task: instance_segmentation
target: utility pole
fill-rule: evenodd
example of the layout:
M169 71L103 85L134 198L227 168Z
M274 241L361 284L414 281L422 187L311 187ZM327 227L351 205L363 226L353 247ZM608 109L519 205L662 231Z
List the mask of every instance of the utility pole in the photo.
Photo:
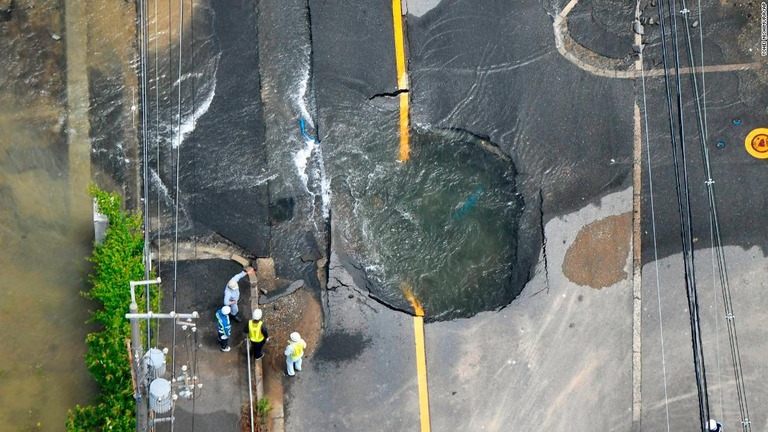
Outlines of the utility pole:
M141 370L142 348L139 317L129 317L128 315L134 316L138 314L138 306L135 293L135 287L161 283L160 277L154 280L130 281L131 299L131 303L129 308L130 313L125 316L130 319L131 334L132 368L136 385L136 392L134 395L136 402L136 428L137 432L145 432L147 423L147 404L142 397L142 386L144 385Z
M136 402L136 432L145 432L156 424L163 422L169 422L173 425L174 417L153 418L150 422L149 417L149 410L156 414L172 411L172 407L179 395L187 400L195 397L194 389L202 387L193 371L191 375L186 365L182 367L182 375L178 377L170 377L170 381L159 376L164 374L165 356L167 349L162 351L152 348L145 354L142 347L140 321L146 318L148 327L152 319L170 319L174 321L174 326L181 325L183 330L191 329L192 333L197 331L196 326L192 321L200 317L197 312L187 313L177 313L173 310L169 313L155 313L148 309L146 313L139 313L135 292L135 287L159 284L162 280L158 278L153 280L130 281L131 295L130 312L124 316L129 319L131 328L131 351L132 371L136 385L136 391L134 395ZM155 364L155 353L160 357ZM173 391L174 387L180 390L178 394Z

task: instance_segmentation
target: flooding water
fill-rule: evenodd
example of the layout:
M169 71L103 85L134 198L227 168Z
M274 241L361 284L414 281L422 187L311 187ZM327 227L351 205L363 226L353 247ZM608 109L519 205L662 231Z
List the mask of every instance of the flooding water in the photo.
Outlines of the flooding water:
M17 85L3 86L0 92L0 193L0 242L3 246L0 260L3 276L0 282L0 340L4 341L0 355L0 421L3 430L63 430L67 410L77 403L87 403L94 393L94 385L84 365L87 303L79 294L88 269L84 260L89 253L93 234L89 201L82 190L83 202L71 203L66 136L63 132L64 116L61 94L63 83L58 79L47 79L29 93L17 92ZM7 59L6 53L33 38L20 34L14 42L3 39L1 51ZM20 64L18 71L30 72ZM44 39L53 40L46 33Z
M517 295L520 287L514 286L512 274L516 260L518 220L523 205L515 190L513 164L484 142L468 134L448 133L422 133L414 135L412 159L406 164L401 164L382 151L371 173L353 173L350 181L357 190L357 215L360 219L367 258L367 274L375 283L375 294L388 303L402 307L404 298L412 292L429 319L446 319L473 314L505 305Z
M0 63L0 231L2 278L0 282L0 338L3 342L0 362L0 429L12 431L63 430L68 410L77 404L89 404L97 389L85 366L85 337L90 328L84 324L92 306L79 293L85 289L89 267L85 260L92 250L93 231L91 203L86 191L91 174L89 138L100 139L100 129L90 118L111 115L115 126L131 125L130 108L102 98L104 105L91 101L91 113L87 111L89 78L108 76L111 81L107 86L117 90L118 97L127 91L120 77L128 76L130 44L121 45L123 40L132 40L132 8L109 6L96 2L65 15L65 1L17 1L9 19L0 23L0 54L7 60ZM67 37L90 42L67 54ZM67 87L70 74L80 80L80 86ZM75 23L78 30L67 31L65 18Z
M132 109L139 101L133 58L134 5L90 1L75 18L84 35L80 71L87 74L90 110L77 114L68 98L67 77L74 70L66 51L65 18L65 1L29 2L19 1L10 21L0 23L0 54L16 61L0 63L0 240L5 248L0 258L4 275L0 287L0 336L5 343L0 355L0 423L3 430L62 430L68 408L89 402L96 390L84 366L87 310L91 307L78 293L84 289L92 237L91 206L84 191L88 178L125 184L136 169L137 153L128 144L139 122ZM242 20L232 14L255 14L255 7L246 1L240 9L187 1L180 75L178 41L180 13L163 2L149 2L148 87L152 232L167 233L174 206L174 159L180 146L187 185L198 191L217 190L232 182L230 159L222 157L217 168L194 166L194 151L205 142L217 142L216 151L235 159L243 141L289 137L291 145L277 147L269 172L238 173L238 181L256 185L277 179L289 193L309 195L307 216L327 218L330 192L321 146L314 136L315 128L308 39L300 26L288 27L302 34L264 34L259 72L253 50L237 48L238 56L225 55L225 51L256 41L254 19ZM431 319L465 316L504 305L516 296L518 287L512 285L520 203L515 191L513 165L473 137L448 133L415 134L413 161L400 165L384 147L355 144L351 152L366 159L358 171L350 173L348 183L365 243L366 271L376 282L377 296L399 307L409 308L403 291L413 292ZM261 103L290 106L290 113L267 113L267 131L259 130L259 86L241 83L257 83L260 73L267 86L278 88L282 102L268 98ZM78 161L71 149L71 131L85 123L93 148L93 169L86 157ZM373 114L366 125L376 137L386 121ZM346 165L349 148L325 156ZM271 48L288 46L282 37L300 41L290 53ZM195 183L201 169L220 173ZM182 203L179 210L183 232L187 213ZM305 134L300 133L298 118L305 119ZM317 219L299 225L317 228Z

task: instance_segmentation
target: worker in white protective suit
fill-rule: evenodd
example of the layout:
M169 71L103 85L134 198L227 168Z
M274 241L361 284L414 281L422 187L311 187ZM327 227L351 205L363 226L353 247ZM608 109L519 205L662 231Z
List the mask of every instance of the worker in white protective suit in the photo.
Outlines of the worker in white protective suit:
M291 377L295 376L295 371L301 371L302 365L302 359L307 346L306 342L303 340L298 332L294 332L290 334L289 343L285 350L287 369L287 375Z

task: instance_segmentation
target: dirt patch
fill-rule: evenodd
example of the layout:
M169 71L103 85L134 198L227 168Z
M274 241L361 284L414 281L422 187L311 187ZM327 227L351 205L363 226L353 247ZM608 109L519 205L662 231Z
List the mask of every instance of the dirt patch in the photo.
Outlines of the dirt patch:
M319 302L312 293L303 288L292 295L280 299L262 308L265 315L265 322L269 329L270 340L265 349L265 374L276 372L283 373L285 360L283 352L288 343L290 333L294 331L299 332L308 345L305 354L305 358L312 355L315 349L320 333L322 322L322 310Z
M251 432L251 426L250 422L251 418L251 410L248 404L244 404L241 408L241 420L240 428L241 432ZM256 412L256 408L254 406L254 415L253 432L264 432L265 428L261 421Z
M292 294L262 307L269 332L270 340L265 347L265 356L262 363L265 394L275 412L283 412L284 383L285 377L285 361L284 350L288 343L290 333L294 331L299 332L307 343L307 349L304 356L305 360L304 367L311 367L311 358L316 348L322 328L322 309L318 296L310 292L305 287ZM272 426L270 417L268 415L267 430L271 430Z
M564 275L571 281L577 284L599 289L613 285L627 278L625 267L630 246L631 212L608 217L592 223L582 228L566 252L562 268Z

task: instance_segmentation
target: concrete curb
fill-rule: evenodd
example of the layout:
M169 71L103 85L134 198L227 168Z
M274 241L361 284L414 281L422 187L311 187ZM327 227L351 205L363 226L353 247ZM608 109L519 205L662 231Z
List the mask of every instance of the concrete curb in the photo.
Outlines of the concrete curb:
M636 64L625 70L603 68L589 63L588 59L602 59L609 62L614 60L599 54L586 48L574 40L569 34L567 16L579 0L571 0L563 10L554 17L553 27L556 48L562 56L579 68L594 75L611 78L630 79L636 79L642 76L651 77L664 76L664 69L640 70ZM695 72L728 72L764 68L763 64L759 62L752 63L716 65L692 68L688 67L680 68L680 73L685 74ZM671 67L670 74L677 75L677 70ZM635 44L641 44L641 38L635 38Z
M259 261L266 261L262 259L257 259L257 263L256 274L252 275L248 274L250 286L250 312L258 308L259 297L258 276L263 268L259 267ZM254 379L256 387L256 398L254 402L256 403L265 396L263 381L263 371L261 359L257 360L254 360L252 365L254 373ZM236 254L231 254L230 259L239 263L245 268L251 266L251 262L243 257ZM274 271L272 271L272 276L271 280L274 284ZM252 361L249 357L246 361ZM264 271L268 274L270 272Z
M255 267L261 287L259 287L252 283L251 288L251 303L252 309L259 308L259 302L260 288L267 292L274 292L275 288L275 278L274 260L270 258L257 258ZM279 403L271 403L272 409L267 416L266 423L270 432L280 432L284 431L284 400ZM264 383L261 360L256 360L256 368L258 380L257 393L259 399L266 395L263 383ZM271 385L281 385L279 380L274 380L270 379L267 384L267 388Z

